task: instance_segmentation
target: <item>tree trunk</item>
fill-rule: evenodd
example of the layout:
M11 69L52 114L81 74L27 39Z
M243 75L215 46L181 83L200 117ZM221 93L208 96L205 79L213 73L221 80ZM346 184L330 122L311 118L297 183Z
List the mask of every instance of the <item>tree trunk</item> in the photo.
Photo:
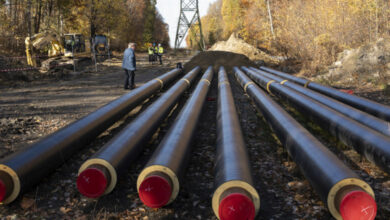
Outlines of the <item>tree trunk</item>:
M96 23L95 25L96 19L96 15L95 0L91 0L90 5L90 14L91 12L90 19L90 34L91 40L94 39L94 38L96 34ZM91 44L92 46L92 41Z
M37 10L37 12L35 18L35 31L33 32L38 33L39 33L41 21L42 13L42 1L38 1Z
M12 0L6 0L6 4L8 4L7 9L7 13L8 11L9 18L12 18Z
M375 5L376 9L375 7L376 25L376 40L378 40L379 36L379 19L378 10L379 4L378 0L376 0Z
M370 9L369 11L369 17L368 21L369 25L369 41L371 44L372 40L372 23L371 25L372 21L372 14Z
M52 14L53 8L53 0L50 0L48 3L48 16L49 18Z
M273 38L274 40L275 38L275 36L273 24L272 16L270 8L270 0L266 0L267 4L267 8L269 16L270 26L271 31Z
M31 9L32 5L31 0L28 0L27 12L27 16L28 30L28 34L30 38L32 35L32 29L31 14Z
M18 6L17 8L18 2L18 0L16 0L12 3L14 3L13 8L13 12L14 10L13 14L13 18L12 25L15 26L18 24L17 19L17 15L18 11L17 13Z

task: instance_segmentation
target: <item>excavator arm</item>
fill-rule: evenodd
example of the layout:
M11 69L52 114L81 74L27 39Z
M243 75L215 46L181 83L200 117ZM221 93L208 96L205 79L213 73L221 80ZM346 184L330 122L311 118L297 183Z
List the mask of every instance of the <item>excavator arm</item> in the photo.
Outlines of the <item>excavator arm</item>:
M36 50L40 50L45 48L49 45L48 55L49 57L58 56L62 54L64 50L63 46L61 44L57 39L55 34L44 32L33 35L32 37L27 37L25 40L26 48L27 64L35 67L37 66L36 59L34 52Z

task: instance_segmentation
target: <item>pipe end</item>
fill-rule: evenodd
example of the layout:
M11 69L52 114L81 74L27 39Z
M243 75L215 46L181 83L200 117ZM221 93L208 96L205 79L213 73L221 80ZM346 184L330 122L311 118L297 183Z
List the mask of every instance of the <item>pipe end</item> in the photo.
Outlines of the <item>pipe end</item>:
M80 193L87 197L91 198L95 198L99 197L105 192L107 185L107 179L104 173L104 172L99 169L95 168L88 168L86 169L80 173L77 179L77 187Z
M142 202L147 206L153 208L160 208L164 206L169 202L172 192L172 188L169 182L163 177L157 175L153 175L144 179L139 188L139 196Z
M363 191L352 191L344 196L340 204L340 213L343 219L344 220L372 220L375 218L377 211L377 206L375 200L367 193Z
M6 186L2 180L0 180L0 203L3 202L3 201L5 198L7 190Z
M219 216L221 220L239 220L243 219L248 220L253 220L255 217L255 207L251 199L245 195L240 193L233 193L223 198L220 203L219 210Z

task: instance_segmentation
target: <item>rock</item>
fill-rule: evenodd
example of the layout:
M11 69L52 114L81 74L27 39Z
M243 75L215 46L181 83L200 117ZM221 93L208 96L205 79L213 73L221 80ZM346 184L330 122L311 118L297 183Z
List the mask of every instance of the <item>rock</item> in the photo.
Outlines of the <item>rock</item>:
M390 181L387 181L382 184L384 188L390 191Z
M295 200L301 204L305 202L306 200L304 196L299 194L296 194L294 198Z
M380 83L384 80L383 77L390 73L390 40L382 38L376 42L367 44L355 49L346 50L339 54L338 60L329 67L328 73L322 74L312 78L311 80L325 81L329 81L333 84L342 86L344 84L351 83L355 81L363 84L370 83L370 82L376 84Z
M30 198L24 197L23 197L22 201L20 203L21 208L25 210L26 210L34 206L35 204L35 200Z
M6 218L4 219L9 220L17 220L18 218L18 217L15 213L14 215L10 215L6 216Z
M201 202L197 200L193 202L193 206L195 207Z
M69 208L64 207L60 207L60 209L61 213L66 214L72 210Z
M294 190L301 191L305 190L308 186L307 182L303 181L294 181L290 182L287 184L290 189Z

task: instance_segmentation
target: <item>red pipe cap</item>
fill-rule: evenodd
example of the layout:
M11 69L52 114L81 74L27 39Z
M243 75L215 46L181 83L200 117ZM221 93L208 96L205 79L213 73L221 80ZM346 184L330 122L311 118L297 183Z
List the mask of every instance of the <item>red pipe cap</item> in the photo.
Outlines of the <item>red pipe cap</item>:
M220 220L253 220L255 217L255 208L253 203L251 199L244 195L240 193L232 193L224 198L220 203L219 210L219 214Z
M168 181L164 178L160 176L156 175L152 175L143 180L139 188L139 196L142 202L147 206L153 208L160 208L166 205L168 202L171 196L172 192L171 186Z
M6 194L6 186L2 180L0 180L0 201L1 203L4 199Z
M377 211L377 206L375 200L367 193L363 191L353 191L344 196L344 197L341 202L340 207L340 213L343 219L344 220L372 220L375 218Z
M339 90L342 92L347 93L353 95L354 93L354 91L353 90L341 89Z
M81 173L80 174L77 179L77 187L80 193L87 197L91 198L95 198L99 197L105 192L107 185L107 180L103 172L100 170L96 168L88 168Z

